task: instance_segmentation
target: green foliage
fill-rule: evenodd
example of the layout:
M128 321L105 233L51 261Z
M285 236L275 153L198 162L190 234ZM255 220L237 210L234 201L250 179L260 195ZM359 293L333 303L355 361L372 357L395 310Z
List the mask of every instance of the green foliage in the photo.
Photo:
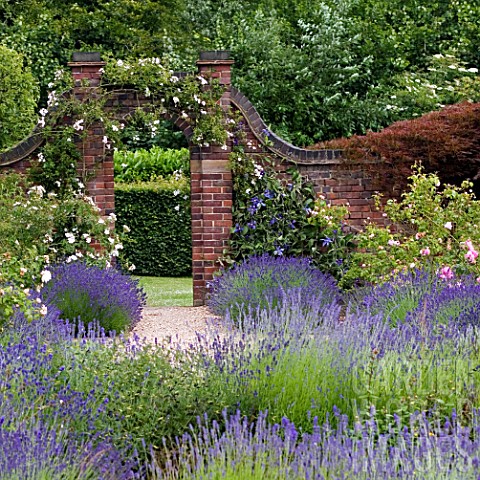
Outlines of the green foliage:
M469 69L479 67L480 6L470 0L420 2L395 0L324 0L316 2L286 0L224 1L202 0L135 1L125 0L88 2L84 1L32 0L28 3L0 0L0 43L24 54L41 86L45 102L47 86L53 79L55 70L66 63L74 50L97 51L119 58L157 58L175 68L194 70L198 52L203 49L231 49L235 63L234 82L254 103L266 120L280 134L300 145L354 133L363 134L369 129L377 130L393 121L406 118L416 109L424 113L431 105L429 87L405 92L405 84L418 76L428 84L437 85L434 73L427 71L433 55L452 54ZM395 95L404 102L391 102ZM385 108L395 104L399 110Z
M234 204L232 209L234 226L230 240L230 248L226 261L245 259L252 255L264 253L281 256L310 256L320 270L330 273L337 278L341 277L348 267L349 250L353 247L351 235L344 232L342 227L347 211L345 207L328 205L323 196L317 197L311 185L305 182L296 168L289 169L286 175L280 175L274 165L267 159L244 154L240 146L231 155L232 172L234 176Z
M96 425L100 431L110 431L111 438L120 445L124 445L126 437L141 452L143 443L156 449L161 447L165 438L170 445L176 435L187 430L190 424L194 424L197 416L205 414L219 418L223 409L233 404L232 387L217 368L204 360L201 355L173 349L166 341L158 346L133 345L125 352L125 345L120 342L104 345L87 342L74 344L56 361L66 367L60 375L60 381L85 394L94 389L99 408L104 397L111 401L99 410L101 414L97 416Z
M0 5L0 33L1 43L23 54L25 59L41 89L41 105L46 104L48 84L54 80L55 72L69 61L74 46L69 34L70 20L65 14L65 10L60 10L53 8L42 0L33 0L27 3L8 0L1 0Z
M99 51L119 57L130 55L137 57L153 56L162 57L163 61L167 56L178 65L187 63L184 58L180 58L181 51L188 57L196 55L196 51L192 50L185 34L189 29L182 16L183 0L147 1L136 1L122 0L114 2L103 0L95 2L52 0L33 0L27 3L8 0L0 0L0 39L2 43L24 54L42 88L42 98L46 102L48 85L52 81L56 70L70 60L72 51Z
M329 420L334 428L339 418L331 412L340 412L348 418L350 426L369 417L372 407L378 412L377 427L381 433L395 414L406 422L414 412L423 412L442 418L456 408L463 420L467 422L472 407L478 400L479 379L472 376L472 367L478 360L478 339L465 335L455 339L442 338L442 343L431 347L418 344L418 338L413 338L398 349L391 345L384 349L382 345L352 341L357 335L352 325L345 328L337 323L334 328L338 336L331 330L303 337L300 345L294 341L286 342L286 347L261 355L255 354L263 347L258 338L249 339L249 348L252 352L249 368L257 373L246 378L240 402L242 411L247 411L254 404L257 411L268 411L270 422L280 422L285 417L292 421L301 432L312 431L312 418L317 417L320 425Z
M35 109L38 96L38 86L29 68L24 65L24 61L23 56L13 51L0 44L0 151L5 150L24 138L31 130L35 123Z
M370 52L363 51L360 47L362 38L354 33L343 1L336 8L324 4L311 16L299 20L294 41L285 36L284 20L275 15L275 11L267 13L257 12L254 25L241 25L241 40L234 43L231 47L235 60L235 83L250 99L274 129L296 144L304 145L323 139L345 136L371 128L376 128L383 123L383 108L366 96L374 83L374 59Z
M28 290L46 281L42 271L48 264L66 260L71 261L84 257L88 262L104 265L114 256L118 256L121 243L113 228L114 216L109 217L106 221L101 219L92 199L81 194L60 200L54 193L47 194L42 186L29 184L27 180L15 174L9 174L0 176L0 303L0 326L7 322L16 304L31 317L40 313L32 310L33 300L32 293ZM100 253L93 245L94 241L104 249Z
M471 273L478 276L480 271L476 262L476 257L480 242L478 224L480 217L480 204L470 188L474 185L466 180L461 187L441 184L437 175L423 173L421 166L415 166L411 181L410 189L403 194L401 201L388 200L385 206L385 214L392 223L392 227L383 227L372 224L368 225L365 230L357 235L358 251L353 255L351 268L343 279L343 283L359 280L374 283L381 282L402 271L417 268L428 267L446 277L455 272L459 274Z
M189 183L187 179L183 177L177 179L173 177L168 180L159 180L155 182L132 184L117 184L115 188L117 225L127 224L129 229L124 242L124 248L122 257L135 265L139 275L164 276L187 276L191 274L191 259L192 255L191 244L190 200Z
M460 0L451 7L440 1L419 5L415 2L372 0L354 0L311 2L293 2L282 0L252 2L223 2L221 10L215 3L189 0L187 10L192 20L212 41L207 47L230 49L236 62L234 66L234 83L247 95L274 130L299 145L379 129L398 119L411 118L413 106L422 113L431 110L433 103L451 103L450 100L425 101L425 95L430 96L431 90L406 91L404 77L420 76L425 84L436 85L436 73L427 70L433 55L452 53L469 68L479 67L478 49L472 48L480 20L480 9L467 0ZM397 91L405 105L391 98ZM386 105L399 107L394 110Z
M164 149L157 147L153 147L149 150L140 149L135 151L115 151L114 156L115 180L128 183L140 181L152 181L159 177L165 177L177 173L189 173L190 152L185 148L180 150L168 149Z
M121 132L120 139L123 146L127 149L133 151L139 149L150 150L152 147L180 149L188 147L188 143L182 131L178 130L171 121L156 118L153 114L142 109L137 109L133 114L128 117L127 123Z

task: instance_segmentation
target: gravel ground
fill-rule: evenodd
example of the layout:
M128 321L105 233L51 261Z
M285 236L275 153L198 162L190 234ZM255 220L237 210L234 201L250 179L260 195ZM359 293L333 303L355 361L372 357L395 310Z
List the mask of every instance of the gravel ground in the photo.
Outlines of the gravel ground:
M205 305L201 307L148 307L144 308L141 321L137 324L132 332L148 342L155 342L155 339L160 340L170 337L173 339L185 344L191 343L196 337L195 332L205 333L207 329L207 320L219 322L219 317L215 317Z

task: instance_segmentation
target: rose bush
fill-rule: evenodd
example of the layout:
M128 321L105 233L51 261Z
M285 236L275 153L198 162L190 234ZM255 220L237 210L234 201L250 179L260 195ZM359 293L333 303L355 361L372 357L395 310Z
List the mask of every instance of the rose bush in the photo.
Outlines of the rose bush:
M344 286L357 281L372 283L379 283L401 272L424 267L428 267L444 279L451 279L458 274L473 274L478 277L480 272L477 260L480 243L480 204L476 199L472 189L473 184L465 180L460 187L441 183L437 174L425 174L420 165L414 165L409 190L402 194L401 200L388 200L385 205L384 215L392 222L389 226L383 227L373 224L367 225L364 231L356 235L357 249L353 256L351 268L342 280ZM377 197L379 209L381 199Z

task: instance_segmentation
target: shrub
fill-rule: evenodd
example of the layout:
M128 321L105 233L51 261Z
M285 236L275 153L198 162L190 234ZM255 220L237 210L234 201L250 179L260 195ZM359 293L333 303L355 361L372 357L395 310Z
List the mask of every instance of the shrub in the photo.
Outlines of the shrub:
M138 286L138 282L114 269L103 269L93 266L89 267L80 261L69 264L62 264L51 268L52 279L43 288L40 295L47 307L52 306L60 310L62 318L76 323L81 322L87 325L95 321L107 332L112 331L121 332L129 329L140 320L142 309L146 302L146 296Z
M159 177L164 177L179 172L189 172L189 161L190 157L189 150L185 148L179 150L167 149L163 149L155 146L148 150L140 149L133 152L129 151L116 151L114 155L115 181L130 182L152 181Z
M145 452L145 447L159 449L163 442L170 444L176 436L187 430L197 417L207 413L217 419L224 408L233 409L236 399L232 393L234 382L229 383L227 372L220 372L212 360L210 353L199 355L193 349L187 350L167 341L154 345L148 345L134 338L112 341L97 340L73 343L68 351L59 353L54 360L56 367L66 366L59 375L62 382L67 382L73 392L79 392L80 397L88 400L87 406L93 410L91 419L75 418L75 427L80 431L86 428L104 434L120 449L133 445L139 452Z
M192 252L191 241L191 222L189 184L185 178L171 179L147 183L131 184L117 184L115 189L117 224L127 224L130 230L125 236L122 258L134 264L138 273L142 275L161 276L190 276Z
M61 261L69 262L81 258L85 259L90 263L105 265L114 257L119 255L122 245L113 227L114 216L110 216L106 219L101 218L91 198L79 193L62 200L51 192L47 193L42 185L33 185L24 178L15 174L0 175L0 290L0 325L6 323L13 312L13 306L17 305L26 313L35 296L24 293L31 287L38 286L43 282L42 271L46 265ZM101 246L101 250L95 249L94 243Z
M480 241L478 225L480 218L480 204L471 190L472 184L464 181L461 187L442 185L437 175L423 173L422 168L416 166L412 175L410 189L404 193L401 201L388 200L385 209L385 215L391 221L392 226L383 227L371 224L356 236L358 251L353 254L351 267L342 280L342 286L358 280L377 284L403 271L424 267L429 269L441 276L452 278L454 274L473 274L477 277L480 273L476 259Z
M245 260L250 256L265 253L278 256L310 256L317 267L339 279L348 268L350 251L353 246L352 237L343 230L344 218L348 212L346 207L328 205L323 196L316 196L312 186L300 174L297 169L292 168L283 173L278 171L279 166L265 158L258 158L244 154L239 145L231 156L232 172L234 176L234 202L232 211L234 227L231 232L227 262ZM269 133L265 132L267 142Z
M0 151L7 149L26 136L34 126L35 122L35 110L39 92L38 86L33 77L29 68L25 67L23 56L9 49L0 44L0 84L2 88L0 99Z
M412 165L419 160L429 173L439 171L443 182L456 183L458 179L477 178L479 171L480 139L478 133L480 126L480 104L466 102L445 107L439 111L428 113L416 119L397 122L379 132L370 132L363 136L354 136L348 139L343 139L317 144L317 148L335 148L344 149L347 162L361 162L362 168L371 174L378 188L390 192L394 190L401 192L407 187L407 181Z
M292 257L288 258L272 256L268 254L260 256L253 256L241 263L236 264L229 270L225 271L210 283L208 303L213 312L222 315L229 314L232 319L239 319L241 310L248 310L259 315L262 309L279 307L292 301L299 295L301 305L307 306L311 303L317 306L335 305L339 300L339 293L335 281L331 275L322 273L314 267L309 259Z
M397 120L412 118L431 111L440 109L447 105L463 102L478 102L480 98L480 79L477 68L468 68L467 64L457 59L454 55L446 54L435 54L429 60L429 65L426 70L404 72L393 78L393 88L388 91L389 98L384 99L388 109Z

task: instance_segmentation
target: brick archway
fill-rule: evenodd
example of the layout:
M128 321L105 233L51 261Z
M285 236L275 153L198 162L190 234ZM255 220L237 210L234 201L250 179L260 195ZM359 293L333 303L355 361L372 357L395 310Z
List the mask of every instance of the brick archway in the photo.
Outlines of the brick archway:
M231 86L231 69L233 61L229 59L227 51L202 52L197 63L199 74L216 78L226 89L219 103L228 112L243 116L247 141L246 152L260 156L264 155L284 166L295 165L305 177L314 184L316 190L326 195L333 204L350 203L350 224L361 227L367 219L382 221L381 213L375 210L372 200L372 186L359 164L357 168L346 168L341 159L341 151L329 150L308 150L293 146L271 132L267 146L263 132L267 126L249 100L239 91ZM208 283L219 268L218 261L227 247L232 225L233 183L229 163L229 156L232 150L232 141L227 142L226 150L219 146L195 146L190 140L193 133L189 124L178 116L170 118L189 140L191 180L192 248L192 263L194 306L205 304ZM92 126L82 150L83 158L79 167L94 171L96 175L87 184L87 190L105 216L114 211L114 168L112 151L106 151L102 140L105 133L102 124ZM76 53L69 64L74 80L74 94L81 98L100 86L104 63L98 53ZM9 167L22 172L30 166L29 157L41 144L41 136L36 134L7 152L0 154L0 171ZM122 90L114 93L106 108L112 108L122 118L141 106L146 106L152 101L137 91L131 90Z
M228 164L229 150L225 151L219 146L202 147L194 145L191 140L193 132L189 123L180 117L167 115L164 116L170 120L181 130L188 141L190 154L191 197L193 301L195 306L205 305L207 285L218 268L217 261L227 247L232 224L232 179ZM104 133L100 125L90 133L88 143L84 151L84 161L91 167L98 158L104 157L96 177L87 184L87 188L97 205L107 214L114 210L113 184L113 156L109 154L105 155L104 146L101 141ZM103 65L98 54L75 54L72 62L68 64L73 73L75 94L79 96L84 95L86 80L91 88L96 88L100 85ZM219 83L225 86L225 92L220 102L226 111L230 106L230 69L233 61L226 58L223 52L205 52L197 63L199 75L207 75L218 79ZM126 117L139 107L148 107L152 100L134 89L114 92L106 107L113 109L118 117L122 119Z

